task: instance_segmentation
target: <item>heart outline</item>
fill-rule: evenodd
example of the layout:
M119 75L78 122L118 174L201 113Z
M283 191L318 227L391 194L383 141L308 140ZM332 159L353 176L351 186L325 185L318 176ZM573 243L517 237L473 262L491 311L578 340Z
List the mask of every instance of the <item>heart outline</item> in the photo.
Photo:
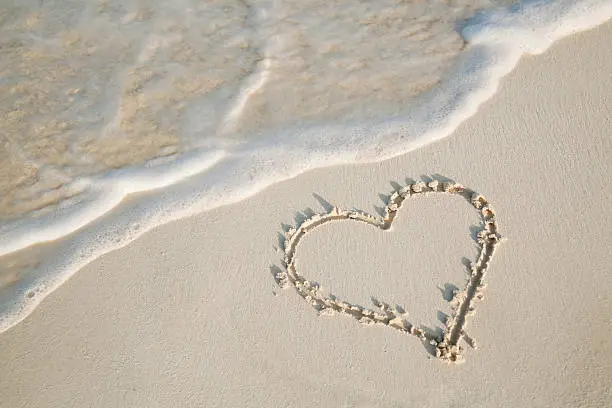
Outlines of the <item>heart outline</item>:
M467 319L475 310L475 301L483 299L484 280L490 262L501 239L498 229L494 210L486 199L478 193L457 183L435 180L427 182L421 181L398 188L390 197L382 218L357 210L345 210L334 207L326 213L312 215L295 227L291 227L283 234L284 242L282 265L284 269L274 272L275 279L281 288L293 285L297 293L315 308L321 314L336 312L352 316L361 323L372 324L381 324L413 336L435 347L436 357L444 361L458 363L464 361L463 347L458 344L462 338L467 337L465 330ZM373 310L341 300L331 294L327 296L321 294L319 285L307 280L296 271L295 260L298 244L307 233L326 223L343 220L353 220L367 223L384 231L390 228L396 215L405 200L415 195L434 193L456 194L462 196L478 210L483 222L484 227L478 232L476 241L481 249L476 261L470 264L470 275L463 290L454 292L451 302L452 315L446 317L444 330L441 336L436 336L418 328L401 317L386 304L373 298L374 305L384 313L379 313Z

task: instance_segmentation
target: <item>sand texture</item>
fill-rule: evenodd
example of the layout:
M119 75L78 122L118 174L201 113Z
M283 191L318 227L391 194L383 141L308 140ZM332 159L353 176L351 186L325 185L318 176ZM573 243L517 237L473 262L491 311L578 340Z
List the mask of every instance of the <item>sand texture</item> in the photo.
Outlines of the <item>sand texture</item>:
M542 56L526 58L502 83L499 93L449 138L383 163L320 169L274 186L248 200L157 228L124 248L108 254L90 264L51 295L25 321L0 335L0 407L169 407L415 407L600 407L612 405L612 312L611 190L608 186L611 173L612 55L609 51L612 23L562 40ZM479 253L498 237L496 228L486 233L488 216L477 198L444 193L445 184L400 201L403 186L424 180L456 182L483 195L495 208L494 219L503 240L486 270L486 290L479 291L479 279L470 287L470 276L479 276ZM345 219L314 226L292 252L291 241L316 213L348 218L364 216L365 223ZM455 333L449 357L461 346L464 364L451 364L434 357L445 331ZM419 341L421 327L431 327L432 337ZM376 324L358 324L371 311ZM447 319L469 315L467 326Z

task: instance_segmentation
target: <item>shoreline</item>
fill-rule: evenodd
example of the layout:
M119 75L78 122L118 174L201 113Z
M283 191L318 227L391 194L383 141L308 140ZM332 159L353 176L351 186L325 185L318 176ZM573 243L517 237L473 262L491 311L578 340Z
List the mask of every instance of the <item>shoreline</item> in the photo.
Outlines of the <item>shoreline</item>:
M612 67L612 56L602 51L612 35L611 22L561 40L540 56L525 57L501 83L500 91L448 138L384 162L318 169L277 184L244 201L157 227L124 247L96 259L45 299L23 322L0 335L0 406L206 405L270 406L319 404L323 406L379 406L420 404L424 406L516 406L529 399L531 406L600 406L610 402L608 382L612 352L606 311L612 309L612 285L608 271L612 256L607 249L612 225L606 210L612 195L606 187L612 169L608 161L612 146L609 136L612 86L606 79ZM467 363L454 367L429 358L419 343L379 327L363 327L351 319L318 316L293 290L278 291L269 268L279 262L278 235L283 227L310 209L320 212L322 200L342 208L358 208L374 213L394 185L425 176L449 177L487 196L494 203L500 227L507 239L492 263L484 301L470 321L470 336L478 340L479 350L467 349ZM438 270L462 268L458 257L444 248L435 248L436 257L416 257L394 252L395 262L410 264L417 278L424 281L431 266ZM436 243L450 232L423 207L414 223ZM356 253L346 265L359 285L368 283L370 267L367 256ZM325 249L314 244L302 257L316 257ZM357 230L351 238L358 244L370 236ZM333 238L317 232L324 239L348 240L350 233ZM423 245L413 249L419 253L434 250ZM450 241L458 241L465 236L452 232ZM455 214L446 203L438 208Z
M272 147L261 154L252 154L248 146L239 152L212 151L205 154L191 152L172 166L147 169L124 169L93 181L82 180L76 183L79 189L91 188L92 195L70 210L60 211L49 218L26 219L0 226L0 252L9 268L0 272L0 284L18 282L18 290L0 286L0 332L5 331L25 318L46 297L81 269L100 256L124 246L161 225L218 208L222 200L226 206L247 199L284 179L298 177L309 166L303 162L304 157L309 157L311 168L329 168L347 161L372 164L383 158L395 157L402 152L409 152L447 137L483 104L495 95L501 79L514 69L521 56L542 53L557 39L602 23L610 13L612 5L596 1L587 5L583 11L576 11L577 5L561 5L557 15L548 7L538 7L535 3L510 12L503 8L474 16L462 30L462 35L471 42L471 50L460 58L454 71L433 90L423 95L422 102L430 108L414 107L401 118L362 126L328 127L329 134L319 134L321 129L297 130L295 151L290 150L282 137L275 141L268 141ZM319 157L305 147L314 145L321 145ZM358 135L366 133L376 135L367 144ZM509 24L498 25L499 13L511 20ZM362 148L344 148L355 143ZM339 139L337 132L346 135Z

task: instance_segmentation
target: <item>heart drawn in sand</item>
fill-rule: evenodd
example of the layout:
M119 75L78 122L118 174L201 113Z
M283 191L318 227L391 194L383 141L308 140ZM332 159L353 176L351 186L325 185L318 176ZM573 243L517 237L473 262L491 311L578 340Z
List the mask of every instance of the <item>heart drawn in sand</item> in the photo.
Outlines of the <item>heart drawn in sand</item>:
M466 317L474 312L476 300L483 299L484 280L488 267L500 239L493 209L483 196L459 184L434 180L429 182L419 182L401 187L391 195L382 218L356 210L346 210L334 208L328 213L314 215L295 228L290 228L284 235L284 250L283 269L275 271L275 279L281 287L294 286L298 294L314 307L321 314L339 313L355 317L360 323L384 325L417 338L435 347L437 357L448 362L463 362L462 348L458 343L465 335ZM296 252L300 242L305 235L323 224L340 220L352 220L366 223L382 230L388 230L405 200L416 194L456 194L462 196L478 210L482 219L483 228L477 233L477 240L480 250L477 260L470 265L470 275L463 290L456 291L451 301L452 313L446 319L442 335L435 335L408 322L395 310L385 303L376 301L374 305L379 311L372 310L340 299L330 294L325 296L318 284L309 281L297 272L295 262Z

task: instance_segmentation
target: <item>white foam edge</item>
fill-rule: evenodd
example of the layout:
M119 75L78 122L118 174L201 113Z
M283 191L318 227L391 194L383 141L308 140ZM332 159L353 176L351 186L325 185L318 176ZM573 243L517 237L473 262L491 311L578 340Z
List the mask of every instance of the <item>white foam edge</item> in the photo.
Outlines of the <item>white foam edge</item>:
M80 269L102 255L126 245L156 226L203 211L242 200L277 182L291 178L311 169L350 162L373 162L397 156L448 136L466 119L472 116L480 105L496 93L500 79L515 67L522 54L541 54L560 38L600 25L612 17L612 0L563 1L526 1L510 9L498 9L478 14L466 24L461 33L470 45L461 57L451 75L432 91L422 98L420 104L404 116L366 125L316 126L288 131L289 141L282 135L248 144L233 152L212 151L196 152L168 165L118 172L96 179L78 181L90 187L89 199L78 205L49 217L34 221L17 221L0 228L0 254L7 254L37 243L64 238L56 255L44 262L15 285L0 292L0 332L6 331L29 315L43 299ZM125 205L118 205L127 195L155 189L156 193L147 195Z
M130 194L159 189L175 184L187 178L205 171L216 164L226 156L225 152L218 150L186 155L171 163L153 167L147 167L123 169L110 172L101 177L75 180L68 188L82 192L73 203L69 206L63 206L49 216L38 218L22 219L0 227L0 256L8 254L38 243L52 241L70 234L89 224L114 208Z

